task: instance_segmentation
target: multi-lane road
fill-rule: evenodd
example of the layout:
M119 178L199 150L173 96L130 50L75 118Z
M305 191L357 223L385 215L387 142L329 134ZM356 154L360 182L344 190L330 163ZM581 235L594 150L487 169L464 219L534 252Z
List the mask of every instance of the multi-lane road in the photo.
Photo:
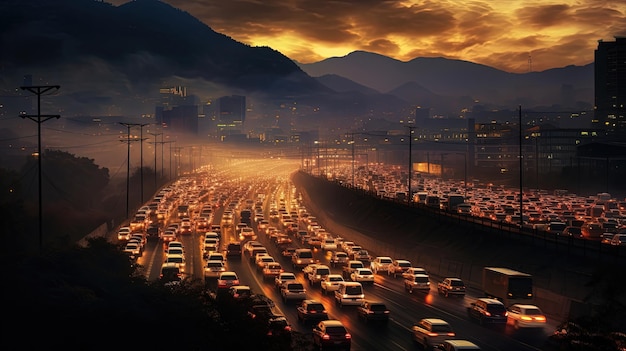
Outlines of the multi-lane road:
M291 260L281 255L281 249L273 244L264 232L260 232L253 220L252 226L256 233L259 241L265 245L271 255L288 271L294 272L307 289L307 298L321 301L325 306L331 318L341 320L352 335L352 350L409 350L417 348L412 339L411 326L423 318L442 318L452 326L457 338L473 341L484 350L540 350L549 333L553 331L557 321L550 321L543 330L521 330L494 328L479 325L468 318L466 308L481 292L469 290L464 297L448 298L438 294L436 290L437 278L431 276L431 289L429 293L409 293L405 291L402 279L390 277L384 274L376 275L374 285L365 285L365 299L383 301L390 311L390 321L386 324L370 324L358 319L355 306L337 306L332 295L324 295L319 286L310 286L300 269L292 267ZM221 222L222 213L230 203L237 203L243 206L246 199L257 199L262 193L264 219L270 219L269 212L283 202L288 209L297 209L304 204L299 203L295 189L289 181L289 173L297 169L297 165L290 161L261 160L244 162L234 165L225 166L212 174L204 185L214 187L216 193L225 194L229 196L222 207L215 208L212 218L213 223L222 225L222 248L230 241L238 240L234 225L227 225ZM298 323L295 302L283 303L273 281L264 281L262 276L244 253L241 259L228 258L227 268L238 273L242 285L250 285L254 293L267 295L275 302L277 307L290 321L294 330L305 333L311 333L311 326ZM187 264L186 270L188 277L203 279L202 233L193 231L190 235L183 235L178 238L185 245ZM165 256L163 242L152 241L137 262L142 265L148 280L157 280ZM318 262L329 265L330 252L319 250L313 251ZM346 233L334 232L330 234L350 240ZM294 247L308 247L293 237ZM282 229L280 221L270 221L270 225ZM215 289L215 283L206 280L207 289ZM365 247L372 255L376 255L376 247ZM341 273L341 267L331 267L332 273ZM306 229L305 223L300 223L301 229ZM237 215L240 207L232 210ZM309 214L321 218L316 213ZM236 216L234 223L239 222Z

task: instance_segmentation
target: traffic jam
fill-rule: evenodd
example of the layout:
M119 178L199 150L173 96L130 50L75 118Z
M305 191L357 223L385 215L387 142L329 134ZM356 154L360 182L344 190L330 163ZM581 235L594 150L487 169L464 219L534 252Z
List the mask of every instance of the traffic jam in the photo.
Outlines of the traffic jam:
M182 177L162 190L135 214L128 226L120 227L117 239L134 264L140 267L148 280L157 280L173 288L191 280L203 280L206 288L217 301L239 302L246 307L251 318L262 318L267 325L268 336L290 342L294 332L302 333L318 348L334 347L356 350L413 349L417 346L426 349L453 350L457 349L492 350L498 349L519 350L538 349L556 325L537 306L526 304L505 305L496 299L484 297L466 287L462 278L433 276L423 268L402 257L377 256L376 247L366 247L337 232L331 233L305 205L302 196L291 182L288 175L257 176L246 179L232 176L235 172L200 172ZM254 170L259 165L246 165Z

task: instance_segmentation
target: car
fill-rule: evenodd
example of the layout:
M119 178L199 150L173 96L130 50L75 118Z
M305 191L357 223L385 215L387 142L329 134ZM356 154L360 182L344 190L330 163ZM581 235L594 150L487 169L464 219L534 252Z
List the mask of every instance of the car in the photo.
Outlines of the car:
M175 285L180 284L181 280L182 280L183 274L180 269L178 264L170 262L170 263L166 262L162 264L159 280L166 285Z
M336 267L338 265L344 265L349 261L349 257L347 253L342 251L334 251L330 259L330 263L332 267Z
M614 246L626 246L626 234L618 233L620 234L615 234L612 238L610 244Z
M292 333L292 329L287 319L284 316L279 315L271 317L267 321L267 337L274 341L278 339L283 340L287 343L291 342ZM289 344L284 347L290 346Z
M129 255L130 259L135 259L139 258L142 254L142 252L141 245L137 242L128 242L125 246L124 250L122 251Z
M287 258L291 259L291 258L295 252L296 248L294 247L285 247L281 252L281 256Z
M543 328L546 324L547 318L540 308L534 305L524 304L512 304L507 310L507 324L512 325L515 329L524 328Z
M457 351L472 350L476 351L477 350L481 350L479 346L472 342L467 340L459 339L453 339L451 340L445 340L439 344L434 346L434 350L441 351Z
M286 303L294 300L298 301L306 299L306 290L302 284L298 282L287 282L281 286L281 291L280 289L282 299Z
M327 294L332 293L336 290L337 290L340 284L341 283L345 281L342 275L340 274L330 274L326 276L324 276L320 282L321 289L323 294Z
M231 242L227 245L226 252L226 256L229 257L236 257L241 258L242 249L241 244L240 242Z
M185 260L184 256L179 254L171 254L166 257L164 262L167 263L172 263L177 264L181 272L185 272L185 266L186 268Z
M275 259L271 256L267 254L258 254L255 260L256 267L258 272L262 272L265 267L266 264L272 262L276 262Z
M361 305L357 307L357 314L359 318L367 322L375 321L388 322L389 320L390 312L385 303L380 301L363 301Z
M490 324L506 326L508 313L503 303L496 299L490 298L479 298L472 303L467 309L468 316L470 319L478 321L481 325Z
M250 287L251 286L243 285L233 285L228 288L228 292L230 296L231 297L236 300L240 300L248 298L252 296L252 291Z
M168 257L172 255L180 255L184 257L185 255L184 249L181 247L168 247L167 251L166 252L166 257Z
M258 256L265 255L269 255L267 248L263 247L254 247L250 252L250 259L251 263L256 263Z
M297 280L295 273L291 272L283 272L274 278L276 288L280 290L281 286L287 282L296 282Z
M319 349L325 349L329 347L342 348L348 350L351 348L351 335L347 330L341 321L334 319L328 319L330 320L320 321L313 329L313 344Z
M365 297L363 288L361 283L357 282L344 282L339 284L339 287L334 292L335 301L338 305L342 307L345 305L359 305L363 302Z
M314 265L310 265L306 267L312 267L310 271L305 272L305 276L308 280L310 285L313 286L319 284L323 278L331 273L330 269L328 266L320 264L316 264Z
M439 282L437 286L438 293L447 297L451 295L461 296L465 296L466 288L464 282L459 278L448 277Z
M237 274L233 271L225 271L227 272L223 272L218 276L217 283L217 288L220 289L227 289L231 287L232 286L239 285L239 279Z
M423 349L428 350L441 343L447 339L451 339L455 337L455 333L449 323L442 319L436 318L423 318L411 328L414 343L421 345Z
M310 236L307 241L307 245L312 249L316 249L321 248L322 242L321 238L314 236Z
M336 250L337 248L337 244L334 238L326 238L322 240L321 247L322 250L329 251Z
M239 233L239 240L244 241L250 239L254 240L255 238L256 240L256 234L253 229L254 228L249 227L245 227L241 229Z
M177 239L176 232L174 229L167 229L163 231L161 235L161 239L165 242L175 241Z
M310 249L302 248L300 249L296 249L292 258L292 264L294 268L303 268L310 264L317 263L313 255L313 251Z
M166 252L167 254L167 250L171 248L175 248L175 247L183 249L184 252L184 246L182 242L174 240L175 241L172 241L168 242Z
M322 302L318 300L308 299L304 299L297 308L297 317L299 322L306 323L313 321L328 320L328 314L326 309Z
M252 240L247 242L246 242L243 247L244 252L249 256L252 256L252 250L255 248L260 247L264 247L264 245L258 241Z
M566 226L565 228L560 235L564 236L568 236L578 238L582 238L582 232L581 227L577 226Z
M370 285L374 283L374 274L370 268L358 268L352 273L351 274L350 279L355 282L359 282L363 284L370 284Z
M387 271L388 276L393 276L395 279L399 274L400 276L410 268L413 266L409 260L399 259L395 259L392 263Z
M383 272L388 273L390 268L391 268L394 261L391 257L385 256L378 256L373 259L370 263L370 267L374 274L379 274L379 272Z
M272 280L276 278L279 274L283 272L283 269L280 263L276 262L268 262L270 263L266 263L262 271L264 281L265 280Z
M226 264L226 258L222 253L218 252L209 252L206 256L207 261L212 260L220 261Z
M118 233L118 240L123 241L127 240L130 238L131 232L131 228L127 226L119 228Z
M416 274L423 274L428 275L427 271L423 268L419 267L411 267L403 271L405 272L401 274L402 278L407 279L407 277L411 278L410 277L415 275Z
M404 283L405 290L410 293L412 293L417 290L417 291L429 293L430 289L430 285L429 276L425 274L415 274L410 276L405 276Z
M205 278L218 278L220 274L226 270L224 263L224 262L216 260L208 260L204 268L204 274Z
M210 252L219 251L219 240L214 238L206 238L204 242L203 249L203 254L206 258L206 255Z

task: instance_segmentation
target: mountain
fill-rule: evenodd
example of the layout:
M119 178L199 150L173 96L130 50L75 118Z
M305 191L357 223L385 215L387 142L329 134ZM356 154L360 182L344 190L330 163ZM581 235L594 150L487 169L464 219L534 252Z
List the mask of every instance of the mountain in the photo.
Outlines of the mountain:
M0 3L0 86L8 95L14 93L20 85L28 85L24 77L28 75L33 77L32 85L52 84L61 86L53 102L66 115L139 115L153 112L159 101L159 88L182 85L201 102L221 96L234 94L245 95L254 104L259 115L276 116L277 110L297 101L300 115L312 115L316 118L333 118L330 106L353 104L355 97L336 93L305 73L288 57L268 47L250 47L215 31L189 14L157 0L136 0L117 6L94 0L7 0ZM367 110L368 100L364 98L356 103ZM4 112L10 111L11 102L5 104ZM339 101L345 96L350 103ZM16 116L18 110L9 113Z
M520 73L509 73L486 66L465 61L440 58L429 58L421 57L405 62L374 53L359 51L355 51L343 57L335 57L308 64L297 63L305 72L314 77L318 77L331 74L340 76L378 91L396 95L414 105L429 105L440 110L448 109L447 113L460 111L466 101L478 101L482 104L496 108L511 108L523 103L526 107L558 105L573 108L585 107L590 109L593 104L594 74L593 64L582 66L570 66L538 72ZM415 83L414 87L430 92L425 96L417 91L412 93L406 83ZM434 96L439 96L445 101L434 102ZM451 99L464 102L450 104Z
M328 74L316 78L317 81L326 86L338 92L357 92L368 95L372 95L381 93L376 90L360 84L348 79L335 74Z

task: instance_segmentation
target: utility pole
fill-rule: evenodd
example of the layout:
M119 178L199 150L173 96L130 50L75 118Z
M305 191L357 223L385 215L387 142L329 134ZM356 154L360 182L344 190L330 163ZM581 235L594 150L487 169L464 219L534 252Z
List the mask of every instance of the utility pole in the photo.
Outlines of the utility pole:
M176 171L175 175L178 179L179 176L180 160L180 154L183 148L184 147L174 147L176 164Z
M519 105L518 112L519 134L519 201L520 223L520 231L523 227L524 220L523 217L523 178L522 180L523 174L523 163L522 142L523 138L522 131L522 118L521 105Z
M133 141L139 141L136 139L130 139L130 130L133 126L137 126L142 125L137 123L127 123L121 122L119 123L127 128L127 136L126 140L119 140L127 143L127 170L126 193L126 215L127 219L130 216L129 211L129 190L130 168L130 143Z
M42 202L42 169L41 132L41 124L46 121L53 118L59 119L61 115L41 115L41 96L49 92L58 90L61 87L58 85L51 86L22 86L21 90L27 90L37 96L37 115L32 115L24 114L19 116L22 118L27 118L37 123L38 127L38 151L37 155L38 165L38 221L39 243L39 248L41 252L43 248L43 234Z
M407 201L410 206L412 203L412 191L411 187L412 173L412 146L413 132L415 128L414 126L406 126L409 130L409 151L408 178L408 188Z
M140 184L141 191L141 195L140 197L142 206L144 203L144 196L143 165L143 140L144 142L143 135L143 127L149 125L147 124L139 124L140 128L140 180L141 186Z
M155 141L151 143L154 145L154 189L156 193L157 187L157 137L158 135L162 135L164 133L148 133L154 136L155 140Z

